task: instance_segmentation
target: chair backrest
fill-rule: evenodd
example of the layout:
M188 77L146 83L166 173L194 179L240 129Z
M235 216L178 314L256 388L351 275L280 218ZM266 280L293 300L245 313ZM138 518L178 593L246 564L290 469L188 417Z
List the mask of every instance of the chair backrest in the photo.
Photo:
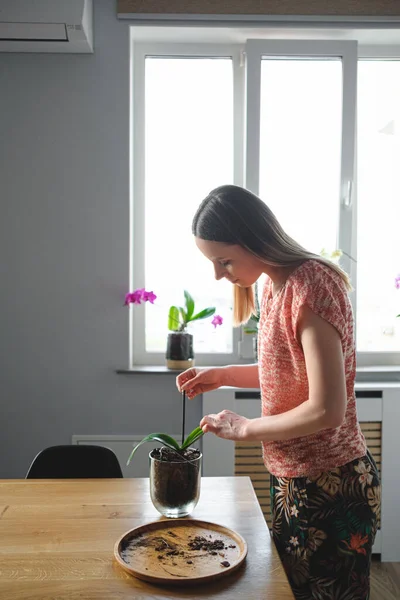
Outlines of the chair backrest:
M38 455L34 458L26 476L27 479L57 479L80 478L122 478L123 476L119 462L114 452L110 449L102 446L88 445L60 445L46 448L38 453Z

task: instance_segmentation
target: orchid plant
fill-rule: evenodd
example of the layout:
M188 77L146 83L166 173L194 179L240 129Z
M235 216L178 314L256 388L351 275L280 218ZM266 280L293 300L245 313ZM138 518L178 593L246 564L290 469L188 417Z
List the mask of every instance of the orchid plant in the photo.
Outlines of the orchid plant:
M157 298L153 291L147 291L143 288L141 288L134 291L135 292L130 292L126 294L125 299L124 306L128 306L131 304L140 304L143 302L150 302L152 305Z
M255 310L250 319L248 323L254 323L254 325L247 326L243 329L245 333L250 334L258 334L258 326L260 318L259 292L258 287L258 281L256 281L254 285L254 290Z
M333 262L338 262L344 253L341 249L337 249L331 252L329 252L324 248L321 249L320 254L323 258L327 258Z
M186 289L184 292L185 302L185 306L171 306L168 315L168 329L173 332L184 332L189 322L197 321L215 315L213 319L211 323L215 328L223 323L223 319L219 314L215 316L216 307L209 307L195 313L195 303L193 298ZM150 302L152 305L157 298L153 291L146 291L143 287L132 292L126 293L124 305L126 306Z
M132 450L127 462L128 466L138 448L145 442L159 442L164 446L176 451L177 453L182 455L183 451L187 449L204 435L203 428L197 427L189 434L185 440L182 440L182 444L180 444L173 438L167 434L163 433L152 433L142 439Z
M195 303L192 296L185 290L184 292L185 306L171 306L169 310L168 319L168 330L175 332L184 332L186 329L189 322L191 322L207 318L215 314L216 308L214 307L208 307L196 313L195 310ZM212 320L212 324L215 328L223 323L223 318L217 314Z

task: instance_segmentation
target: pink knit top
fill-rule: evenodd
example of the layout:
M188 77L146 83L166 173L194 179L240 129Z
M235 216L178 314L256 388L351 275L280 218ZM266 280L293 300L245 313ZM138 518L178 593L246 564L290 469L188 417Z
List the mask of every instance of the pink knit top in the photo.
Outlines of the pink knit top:
M308 382L303 351L296 338L300 309L305 305L334 326L340 334L343 351L347 393L347 407L344 422L335 429L326 429L314 434L284 441L262 442L265 467L275 476L292 477L312 475L338 467L366 454L366 444L357 419L354 386L356 360L353 330L353 313L344 282L336 272L317 260L307 260L290 274L283 288L272 298L272 280L267 279L262 295L258 342L259 352L259 371L263 416L279 414L294 408L308 399Z

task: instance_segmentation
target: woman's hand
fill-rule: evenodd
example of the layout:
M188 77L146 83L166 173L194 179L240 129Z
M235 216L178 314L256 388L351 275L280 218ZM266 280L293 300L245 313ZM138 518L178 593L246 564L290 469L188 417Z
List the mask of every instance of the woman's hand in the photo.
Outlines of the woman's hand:
M193 399L197 395L217 389L226 384L225 379L226 372L223 367L217 367L213 368L191 368L180 374L176 379L176 383L177 387L180 392L185 391L189 399Z
M204 433L210 432L218 436L218 437L235 441L246 441L246 430L250 420L231 411L227 410L224 410L217 414L211 414L203 417L200 423L200 427L203 429Z

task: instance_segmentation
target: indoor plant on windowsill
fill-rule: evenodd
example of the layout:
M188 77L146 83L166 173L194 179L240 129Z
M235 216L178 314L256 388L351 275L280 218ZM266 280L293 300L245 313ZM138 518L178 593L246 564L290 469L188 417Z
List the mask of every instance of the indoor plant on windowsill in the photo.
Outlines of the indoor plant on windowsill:
M169 332L167 342L166 360L168 368L182 370L194 366L193 335L186 330L189 323L210 317L215 314L215 307L208 307L196 313L194 300L187 290L184 291L185 303L184 307L171 306L169 310L168 319L168 328ZM212 324L215 327L222 324L223 320L219 315L215 315Z
M168 328L169 332L167 341L166 360L168 369L183 370L194 366L193 335L187 331L188 324L192 322L208 318L215 314L215 307L209 307L195 313L195 303L191 295L186 290L184 291L185 303L184 307L171 306L168 315ZM125 307L134 304L141 304L147 302L153 304L157 297L152 291L148 292L143 287L125 295ZM223 323L223 319L220 315L215 315L211 323L215 328Z
M258 291L258 281L256 281L254 285L254 290L255 310L244 329L243 328L244 333L249 335L253 335L253 356L255 361L258 362L258 329L260 317L260 311Z

